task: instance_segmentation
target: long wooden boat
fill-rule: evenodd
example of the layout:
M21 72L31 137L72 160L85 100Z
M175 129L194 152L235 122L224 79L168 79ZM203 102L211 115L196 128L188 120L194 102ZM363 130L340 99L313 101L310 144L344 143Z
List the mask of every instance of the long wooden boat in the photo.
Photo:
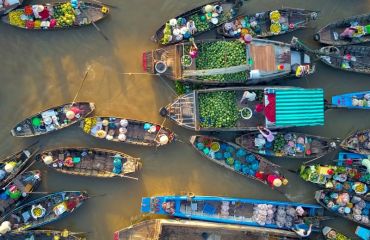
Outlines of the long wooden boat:
M22 173L15 177L8 185L8 186L0 190L0 217L4 216L8 212L18 206L24 202L31 192L36 189L40 185L41 179L41 172L37 170L33 170L35 171L30 171Z
M179 125L192 130L199 131L246 131L257 130L257 126L263 126L269 129L273 129L297 126L315 126L324 124L324 110L323 89L307 89L291 87L267 87L257 86L255 87L234 87L197 90L191 92L180 96L171 103L159 111L161 115L174 121Z
M323 235L325 239L330 240L339 240L337 239L344 240L350 240L352 239L339 232L335 229L332 228L328 226L325 226L322 230Z
M172 142L175 138L175 134L170 130L158 124L138 120L121 118L117 117L108 117L98 116L96 117L90 117L83 120L80 125L84 132L98 138L104 139L116 142L121 142L138 145L149 146L155 146L157 147L165 145Z
M320 190L315 192L315 198L318 203L329 211L330 211L337 215L360 224L364 225L368 227L370 226L369 217L369 210L370 202L361 196L346 192L337 191L331 190ZM350 205L346 205L346 203L353 203ZM348 213L344 212L347 211Z
M0 236L0 240L27 240L25 239L34 240L82 240L86 238L80 237L81 233L70 232L67 230L60 231L56 230L28 230L26 231L14 231L7 233L4 235Z
M41 135L56 131L70 126L80 121L86 117L94 111L95 107L94 103L88 102L77 102L73 103L69 103L54 107L48 109L31 116L27 118L19 123L11 130L11 134L16 137L29 137Z
M218 223L190 220L154 219L139 223L117 231L114 234L114 240L124 240L141 239L145 240L154 239L162 240L166 239L187 240L193 240L204 239L204 236L209 237L215 235L220 237L220 239L227 239L240 240L238 239L251 240L256 239L283 240L300 239L294 232L284 230L250 226Z
M157 196L153 197L147 197L142 199L141 208L141 212L173 216L173 217L224 223L244 225L286 230L290 230L296 224L302 224L305 219L314 219L318 220L323 217L324 209L318 205L289 202L284 202L264 200L225 197L209 196ZM317 221L312 227L313 231L320 231ZM267 217L264 212L270 210ZM285 217L278 217L278 212ZM261 219L260 215L264 215L265 218ZM297 214L297 208L300 216ZM292 218L286 218L287 215Z
M370 230L360 226L357 226L355 233L355 234L363 240L367 240L370 239Z
M360 154L363 154L370 155L370 129L366 129L364 130L359 130L355 131L348 136L348 137L344 139L340 145L342 148L348 151Z
M1 0L0 1L0 16L6 14L12 10L16 8L22 4L23 2L23 0L20 0L12 1L10 5L8 2L9 1Z
M207 136L195 135L190 137L190 142L195 149L202 155L213 162L228 169L251 179L255 180L272 187L284 188L287 183L287 180L284 176L284 170L279 166L256 154L252 153L245 149L233 143L224 141L219 139ZM268 180L268 176L272 176L270 182ZM272 182L274 178L276 182Z
M13 210L1 219L1 221L9 221L11 225L11 229L14 231L24 231L29 229L33 229L58 220L68 215L81 206L85 201L88 197L87 192L75 191L66 191L50 194L27 203Z
M260 132L256 131L239 136L235 140L236 143L241 146L252 152L267 156L297 158L314 158L323 156L337 149L339 143L338 139L331 139L325 137L296 132L284 132L280 131L276 132L274 140L272 142L268 142L264 136Z
M74 147L70 148L59 148L47 150L36 156L36 159L42 160L48 166L59 172L67 174L105 178L122 177L130 177L130 175L135 174L139 169L141 165L140 160L121 152L97 148L85 148Z
M320 185L322 187L329 189L342 190L351 193L355 193L359 195L365 195L369 192L370 176L366 169L359 166L355 166L353 165L349 166L345 165L343 160L338 160L337 165L324 165L320 164L310 165L302 165L300 169L299 174L303 180ZM358 191L356 189L361 185L362 190Z
M368 74L370 74L370 47L358 45L345 45L343 46L328 46L322 47L319 51L319 56L321 61L326 64L337 69L353 72Z
M167 22L158 29L155 34L152 38L153 41L158 43L162 45L168 45L178 43L184 40L189 38L189 36L194 37L211 30L215 28L221 24L232 19L236 16L238 8L233 5L235 4L222 1L215 1L201 6L184 13ZM197 30L192 34L187 26L187 25L190 20L193 21L195 26ZM212 7L210 14L214 15L215 17L206 19L206 15L205 11L206 5L208 9ZM223 9L222 13L214 8L218 6ZM184 28L184 32L181 32L181 28ZM175 19L177 23L172 23ZM208 7L207 5L212 6Z
M314 36L314 39L324 44L333 45L339 45L358 44L368 42L370 41L370 13L354 16L333 22L320 29ZM350 37L341 37L341 34L348 28L353 28L354 34Z
M358 109L369 110L370 108L370 91L363 91L361 92L357 92L347 93L339 95L336 95L332 97L332 102L330 106L330 108L337 108L354 109Z
M3 22L15 27L30 30L37 30L42 31L73 28L86 26L99 21L105 18L109 10L107 7L98 3L79 1L79 7L75 9L73 8L71 2L66 2L48 3L40 5L28 5L23 8L13 10L7 15L2 17ZM33 9L38 9L34 11Z
M32 145L25 149L20 151L5 158L0 160L0 169L3 169L4 175L0 182L0 188L2 188L5 186L20 173L29 162L36 153L38 149L36 148L32 148Z
M247 34L258 38L262 38L285 34L307 27L308 23L313 20L316 20L318 16L318 12L314 11L296 8L282 8L277 10L273 10L252 14L243 15L238 17L234 20L223 24L217 28L217 32L225 37L234 38L240 38Z
M233 85L238 84L249 85L253 85L287 77L298 78L311 74L315 71L315 66L310 56L304 50L300 50L289 44L270 40L260 39L253 39L249 45L233 39L223 40L215 39L217 40L202 40L194 42L198 49L197 58L191 58L191 54L193 45L191 42L178 44L146 52L143 53L143 68L146 72L165 76L173 80L211 85Z

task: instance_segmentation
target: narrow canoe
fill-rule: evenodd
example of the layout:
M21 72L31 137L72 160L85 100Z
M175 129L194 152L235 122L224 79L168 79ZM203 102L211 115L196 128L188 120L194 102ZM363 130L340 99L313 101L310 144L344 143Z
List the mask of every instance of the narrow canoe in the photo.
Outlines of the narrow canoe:
M338 95L333 96L332 98L332 102L330 107L337 108L356 109L360 109L369 110L370 108L370 91L365 91L361 92L357 92L349 93Z
M87 192L75 191L66 191L50 194L27 203L13 210L1 219L1 221L9 221L11 224L11 229L14 231L23 231L36 228L58 220L70 214L82 205L88 197Z
M171 103L160 109L160 115L166 117L175 122L182 127L196 131L250 131L257 130L259 126L263 126L269 129L277 129L290 127L323 125L325 120L323 89L307 89L291 87L275 86L268 87L258 86L253 87L238 87L216 88L196 90L182 95L178 97Z
M196 135L190 137L190 141L193 147L202 155L213 162L230 170L249 178L263 183L264 184L269 185L266 177L270 175L275 176L280 179L279 185L283 188L281 179L284 180L284 170L275 164L256 154L252 153L245 149L233 143L224 141L219 139L207 136Z
M223 24L217 28L217 32L225 37L238 38L245 32L245 34L249 34L253 37L262 38L285 34L307 27L308 23L313 20L316 20L318 16L318 12L309 10L294 8L283 8L276 10L271 10L263 12L253 14L243 15L238 17L234 20ZM275 23L271 21L271 16L275 19ZM276 19L274 18L276 15Z
M0 169L3 169L5 174L3 178L1 179L0 184L0 188L2 188L5 186L24 169L31 159L36 153L38 149L37 148L33 148L30 146L26 149L22 150L5 158L0 160Z
M367 129L363 130L359 130L355 131L348 136L348 137L344 139L340 145L342 148L348 151L360 154L370 155L370 129Z
M252 152L267 156L279 157L300 158L314 158L323 156L335 150L339 143L337 139L332 139L320 136L312 135L303 133L295 132L285 132L277 131L274 139L272 142L268 142L259 132L254 132L248 133L236 138L235 141L237 144L243 147Z
M333 22L320 29L314 36L314 39L324 44L333 45L339 45L358 44L368 42L370 41L370 13L354 16ZM357 32L351 37L344 38L344 37L339 36L343 33L345 29L351 27L353 27Z
M185 19L186 21L193 20L197 29L197 31L191 36L193 37L197 36L203 33L207 32L228 21L232 19L236 16L237 12L237 7L234 7L234 3L228 3L224 1L215 1L201 6L184 13L174 18L178 21L181 19ZM153 41L158 43L162 45L168 45L178 43L185 39L180 39L175 36L179 36L178 34L174 35L174 30L183 26L186 26L186 22L185 24L180 23L173 27L171 27L170 22L166 22L165 24L160 27L152 38ZM217 19L217 23L215 24L210 21L202 21L201 18L205 16L203 9L208 5L215 6L217 5L223 8L223 12L218 15ZM169 32L169 36L171 36L171 39L167 39L167 41L162 41L164 40L166 25Z
M356 229L355 234L363 240L369 240L370 238L370 230L360 226L359 225Z
M356 193L360 195L365 195L369 190L370 178L370 174L365 170L367 169L360 166L349 165L349 166L344 164L344 161L338 159L337 165L323 165L319 164L311 165L302 165L299 172L300 177L304 180L313 183L320 185L322 187L329 189L344 190L350 193L355 193L357 185L363 185L365 190Z
M95 107L94 103L88 102L76 102L74 103L69 103L65 104L45 110L25 119L19 123L11 130L11 134L16 137L29 137L41 135L56 131L70 126L80 121L86 117L94 111Z
M0 16L6 14L12 10L16 8L22 4L24 0L22 0L12 1L15 3L10 5L4 6L3 4L3 0L0 1L1 2L0 7Z
M315 198L317 202L329 211L337 215L360 224L364 225L368 227L370 226L369 219L369 214L370 202L366 200L362 197L357 195L344 192L329 190L320 190L315 192ZM352 203L352 208L349 208L345 203L348 202ZM348 214L343 211L349 211Z
M321 218L323 218L324 209L318 205L289 202L237 198L210 196L156 196L150 197L142 198L141 209L141 213L149 213L165 215L181 218L223 223L227 223L260 227L260 226L269 228L287 230L291 230L292 226L296 224L302 224L304 219L318 220L319 223ZM263 220L259 218L257 209L271 210L268 216ZM320 231L319 224L313 222L313 231ZM278 212L284 215L283 219L280 218ZM297 208L301 215L297 215Z
M167 46L159 49L143 52L142 61L143 70L151 74L158 74L169 78L175 81L188 82L209 85L254 85L264 83L283 78L301 78L309 75L315 72L315 64L313 60L313 55L290 44L271 40L254 38L250 44L241 43L238 39L221 39L201 40L195 41L198 50L196 59L191 57L191 48L193 44L189 42Z
M106 6L96 3L86 2L80 1L80 6L78 9L72 10L72 7L68 1L67 2L49 3L41 5L29 5L24 8L16 9L12 11L7 15L2 17L2 21L12 26L24 29L31 30L37 30L44 31L62 29L67 29L79 27L86 26L99 21L103 19L107 16L108 9ZM36 17L34 13L30 15L26 15L27 10L24 9L29 8L36 7L38 6L42 6L48 17L45 17L46 20ZM70 9L71 13L65 14L62 9L62 4L68 4ZM62 20L72 15L75 16L69 20ZM23 20L22 15L29 16L27 20ZM43 22L47 23L45 27L40 26ZM48 27L52 24L54 21L56 25L52 27Z
M85 176L105 178L120 177L125 177L135 173L139 170L141 164L138 158L133 157L121 152L96 148L78 148L74 147L72 148L59 148L47 150L36 156L36 159L41 160L47 165L59 172L67 174ZM117 167L114 165L117 164Z
M350 240L352 239L337 231L337 230L330 227L329 226L325 226L322 230L323 236L324 234L325 239L330 240L336 240L340 239L341 240Z
M41 179L41 172L37 170L33 170L35 171L30 171L22 173L14 178L5 188L0 190L0 217L4 216L8 212L18 206L24 202L31 192L36 189L40 185Z
M141 239L145 240L152 239L162 239L162 236L166 236L169 239L187 240L194 239L208 239L204 237L210 237L215 235L220 237L220 239L231 239L235 240L246 239L246 235L250 239L290 240L299 238L294 232L283 230L260 227L219 223L206 222L202 221L188 220L154 219L142 222L117 231L114 234L114 240L124 240Z
M0 236L0 240L27 240L25 239L34 240L82 240L86 238L78 237L82 234L80 233L69 232L68 230L61 231L55 230L30 230L26 231L15 231L4 234L6 235Z
M84 132L98 138L100 138L116 142L121 142L138 145L147 146L155 146L157 147L165 145L172 142L175 138L175 134L170 130L158 124L137 120L120 118L114 117L104 117L100 116L98 117L90 117L83 120L80 125Z
M361 73L366 74L370 74L370 47L359 45L346 45L342 46L330 46L322 47L319 51L319 56L321 61L326 64L337 69L353 72Z

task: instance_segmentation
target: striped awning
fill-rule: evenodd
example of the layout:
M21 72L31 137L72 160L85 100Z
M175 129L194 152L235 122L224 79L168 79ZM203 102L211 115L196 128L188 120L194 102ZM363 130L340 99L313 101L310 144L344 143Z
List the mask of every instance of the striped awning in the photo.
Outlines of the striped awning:
M290 89L275 89L276 103L276 120L275 125L279 127L290 126L311 126L324 125L324 94L323 89L305 89L294 88Z

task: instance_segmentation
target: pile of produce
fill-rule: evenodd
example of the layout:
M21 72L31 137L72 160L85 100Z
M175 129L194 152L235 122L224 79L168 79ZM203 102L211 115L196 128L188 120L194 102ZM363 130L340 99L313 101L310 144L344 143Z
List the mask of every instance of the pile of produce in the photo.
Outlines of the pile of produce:
M55 6L54 9L54 17L57 21L57 24L60 26L72 26L75 21L76 18L74 10L71 3L70 2L66 2L66 3L59 5Z
M200 126L203 128L231 128L236 126L236 123L240 117L239 109L237 109L236 98L236 93L233 91L219 91L221 92L201 93L199 95L199 112Z
M239 41L217 41L215 42L198 44L199 53L196 59L196 66L197 70L210 69L225 68L235 66L243 65L247 63L246 56L246 49L245 45ZM242 72L204 76L198 76L199 81L203 79L212 80L224 82L231 81L238 81L236 80L245 81L247 78L246 70Z
M331 230L326 236L327 239L330 240L352 240L341 233L334 231L336 230Z
M15 10L10 12L8 18L9 16L9 23L12 25L20 27L25 27L25 21L21 19L21 17L23 14L23 10L19 9L20 10Z
M252 219L260 225L263 226L267 224L276 224L280 228L286 227L291 229L295 222L299 222L299 212L305 210L301 207L290 207L278 206L278 207L268 204L255 204L253 208L253 214Z
M87 118L83 120L83 131L87 133L90 133L92 127L96 125L97 121L96 118Z
M285 144L284 135L280 133L278 133L275 137L274 141L273 142L273 152L278 153L282 151L284 147Z
M193 14L195 15L190 16L189 19L194 21L196 27L198 32L203 32L209 30L210 26L208 22L201 18L202 17L198 14Z
M366 201L355 195L351 195L346 192L339 193L335 192L327 192L321 194L320 199L330 210L351 218L363 224L369 224L369 218L370 202Z

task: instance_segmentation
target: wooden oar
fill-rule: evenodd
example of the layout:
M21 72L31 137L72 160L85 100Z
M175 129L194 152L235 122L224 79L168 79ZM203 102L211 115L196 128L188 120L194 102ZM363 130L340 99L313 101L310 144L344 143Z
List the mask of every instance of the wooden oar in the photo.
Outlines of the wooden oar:
M94 0L89 0L97 3L98 3L102 5L109 6L107 7L114 8L118 8L118 7L113 5L104 3L100 1Z
M101 30L94 22L86 13L82 8L78 8L88 19L95 28L104 38L104 39L108 41L109 40L108 38Z

